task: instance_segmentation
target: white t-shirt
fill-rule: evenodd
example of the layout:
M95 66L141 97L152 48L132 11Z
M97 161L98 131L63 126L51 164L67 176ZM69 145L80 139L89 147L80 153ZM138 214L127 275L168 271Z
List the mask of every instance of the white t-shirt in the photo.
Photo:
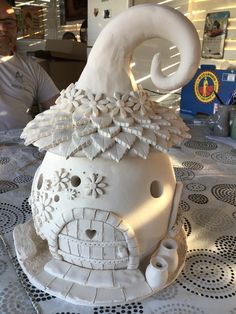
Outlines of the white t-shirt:
M2 57L0 59L0 130L3 130L15 128L23 128L31 120L31 116L25 112L32 105L41 103L48 100L59 93L59 91L49 76L40 65L29 57L24 57L17 54L12 55L14 56Z

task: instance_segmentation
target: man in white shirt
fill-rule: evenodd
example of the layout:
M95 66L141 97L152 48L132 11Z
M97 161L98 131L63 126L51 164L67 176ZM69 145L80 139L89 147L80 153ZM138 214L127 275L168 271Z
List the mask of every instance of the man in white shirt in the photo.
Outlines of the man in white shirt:
M43 110L48 109L50 106L55 104L55 100L59 95L59 91L49 76L42 67L30 58L21 56L14 52L16 44L17 30L16 17L13 8L5 0L1 0L0 3L0 130L3 130L15 128L23 128L32 118L28 112L32 105L36 104L40 104Z

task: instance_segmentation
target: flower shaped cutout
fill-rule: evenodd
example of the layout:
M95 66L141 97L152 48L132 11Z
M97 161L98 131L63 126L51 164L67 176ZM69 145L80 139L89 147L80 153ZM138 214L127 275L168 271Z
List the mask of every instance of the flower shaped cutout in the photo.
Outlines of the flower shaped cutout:
M79 112L83 114L82 115L86 117L90 117L92 115L95 117L99 116L100 112L104 113L108 112L108 108L106 105L108 102L108 100L103 97L103 94L99 94L95 95L89 92L87 92L87 97L81 98L81 101L80 99L81 104L78 109Z
M62 90L59 97L56 101L56 106L51 107L52 110L57 109L58 107L63 110L65 110L69 112L73 112L74 110L74 108L76 108L80 105L80 101L81 99L86 97L83 90L75 88L75 84L73 83L66 88L66 90Z
M79 193L80 192L75 189L74 189L71 188L66 191L68 192L67 195L69 200L73 200L78 197Z
M154 114L153 110L152 109L151 102L149 98L149 96L147 92L145 92L143 88L139 86L139 88L137 92L131 93L131 96L130 101L135 103L133 107L133 111L136 113L138 113L142 116L146 116L149 114L147 113Z
M72 101L76 99L78 99L84 97L84 91L80 89L75 88L75 84L73 83L71 83L66 89L61 92L62 97Z
M113 97L107 97L107 98L109 101L110 102L108 106L111 111L112 118L113 117L117 115L120 115L121 118L126 118L128 115L133 113L133 111L131 107L135 104L129 101L128 101L130 94L128 93L122 95L119 93L114 93Z
M53 199L49 197L47 193L43 193L41 194L40 195L40 199L37 205L38 205L38 218L39 218L44 222L49 222L52 218L52 213L54 210L53 206L52 205Z
M62 91L60 96L57 101L57 105L44 112L37 115L35 119L27 124L21 136L25 141L25 145L36 144L40 150L47 150L51 148L67 142L70 149L64 150L63 155L67 157L75 155L80 152L88 157L92 159L101 155L109 150L115 151L117 144L123 143L127 144L119 138L131 134L136 137L136 144L140 141L145 143L146 146L151 145L157 150L162 151L178 143L182 140L189 137L187 133L188 129L174 111L170 112L169 108L164 107L150 99L147 92L139 86L137 91L131 91L124 93L115 92L112 96L108 94L94 94L88 90L81 90L78 83L70 85L67 89ZM69 175L62 171L56 173L56 183L52 182L52 186L44 187L45 190L54 188L56 186L58 192L63 189L67 189L69 185ZM139 149L135 151L132 146L128 144L128 148L125 153L121 154L119 158L115 157L113 153L109 153L108 157L114 160L118 161L126 156L130 149L138 156L146 158L150 150L145 148L145 154L142 153L143 145L139 145ZM109 139L113 139L110 146ZM49 127L54 124L53 128ZM121 133L120 137L117 136Z
M104 193L104 188L108 185L103 182L104 177L97 174L93 174L88 177L87 178L87 183L85 187L87 196L88 195L90 195L94 198L96 198L100 195L103 195Z
M63 168L59 171L55 171L55 177L54 186L56 187L57 191L60 191L67 188L70 181L70 174Z

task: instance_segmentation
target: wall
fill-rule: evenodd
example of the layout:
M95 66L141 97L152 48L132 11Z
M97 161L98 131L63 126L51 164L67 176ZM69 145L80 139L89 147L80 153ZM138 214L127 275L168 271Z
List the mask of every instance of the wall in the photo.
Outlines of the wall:
M154 3L165 4L178 10L190 19L197 29L201 42L202 42L203 33L205 22L205 18L207 13L230 10L230 16L228 30L228 35L225 44L225 49L224 58L219 60L213 59L201 59L201 64L215 64L219 68L224 68L228 66L236 67L236 4L235 0L184 0L150 1L135 0L135 5L145 2ZM136 79L143 87L153 91L151 94L154 98L167 104L167 105L174 104L179 101L180 95L178 95L181 90L173 91L172 93L161 95L157 95L156 92L159 92L153 84L149 74L152 57L155 53L159 52L161 54L162 66L165 74L168 75L176 71L180 60L177 48L170 43L166 41L158 39L153 40L149 40L136 49L133 58L135 65L133 71Z
M45 35L44 39L29 39L20 33L18 35L17 48L18 52L25 54L27 51L40 50L44 50L45 46L45 43L46 39L50 39L57 38L57 34L56 11L56 0L33 0L29 1L25 0L17 1L18 0L15 1L16 5L16 9L21 7L22 6L26 5L39 6L42 8L44 29L45 31Z
M195 26L199 34L200 39L202 40L204 28L205 21L205 17L207 13L223 11L230 11L230 14L227 37L225 43L225 48L224 55L223 59L202 59L200 63L207 64L215 64L219 68L223 68L226 66L231 65L236 68L236 0L190 0L189 2L189 16L188 16Z
M153 39L145 42L136 49L133 56L133 60L135 64L133 68L133 71L136 81L141 84L144 88L148 89L150 93L153 97L153 99L165 102L167 105L171 105L178 101L180 97L179 94L180 90L173 91L170 93L166 94L166 92L158 91L154 84L152 82L150 76L150 69L152 58L156 53L160 53L161 62L163 71L165 75L169 75L175 72L179 64L180 60L178 49L173 44L166 40L162 39ZM188 13L188 0L159 1L154 1L150 0L146 1L139 0L135 0L134 3L136 5L144 3L152 3L165 4L174 8L178 10L185 15L189 14ZM158 92L159 94L155 94Z
M67 25L61 26L60 19L59 0L32 0L30 1L24 0L22 1L16 1L16 14L19 10L17 8L21 8L25 5L29 5L33 7L42 8L42 22L45 34L44 38L39 38L31 39L24 34L24 32L18 32L17 49L18 52L24 54L28 54L32 51L45 50L46 46L46 39L61 39L65 31L71 31L75 32L79 40L79 35L80 25L79 21L76 21ZM86 56L82 58L84 45L81 45L80 57L82 60L73 61L71 60L57 60L53 59L51 60L37 59L37 60L49 74L59 89L60 90L64 89L72 82L77 81L85 65ZM64 45L60 45L59 48L63 47L65 53L73 53L76 49L73 50L70 44L71 42L67 41L65 46L65 40Z
M64 26L62 22L61 24L60 12L61 8L60 7L60 0L55 0L56 6L55 5L56 17L57 30L57 34L56 38L58 39L62 39L63 34L66 32L73 32L77 39L77 41L80 41L80 30L83 20L79 20L67 22Z
M189 18L195 26L199 34L200 39L202 40L206 14L210 12L229 10L231 16L229 20L228 35L225 44L225 49L224 58L219 60L213 59L202 59L201 64L215 64L219 69L228 66L236 66L236 4L235 0L167 0L163 1L143 0L134 0L134 5L145 3L154 3L165 4L178 10ZM133 70L137 82L142 84L144 88L151 90L151 94L156 99L164 101L168 104L172 104L176 100L178 102L180 90L174 91L170 94L158 95L155 92L159 92L152 83L149 74L152 57L155 53L160 52L162 56L162 62L164 73L168 75L176 71L180 60L177 48L173 44L161 39L155 39L146 42L136 49L133 58L134 65ZM18 50L24 52L31 50L35 50L44 49L46 39L58 39L62 38L63 33L67 31L71 31L75 33L79 41L79 32L82 21L77 21L61 25L60 20L60 15L59 0L33 0L29 3L40 5L44 8L45 32L45 40L31 40L23 38L19 38L18 43ZM17 7L29 1L25 0L23 1L16 1Z
M24 54L29 51L40 50L45 50L45 41L48 39L61 39L64 33L68 31L72 32L76 35L77 41L80 41L80 29L83 21L79 20L71 22L69 22L65 25L61 25L60 18L60 0L30 0L32 1L25 0L16 1L16 8L25 5L29 5L38 6L42 7L43 11L43 16L45 32L45 39L28 39L20 34L19 34L18 38L17 47L18 51Z

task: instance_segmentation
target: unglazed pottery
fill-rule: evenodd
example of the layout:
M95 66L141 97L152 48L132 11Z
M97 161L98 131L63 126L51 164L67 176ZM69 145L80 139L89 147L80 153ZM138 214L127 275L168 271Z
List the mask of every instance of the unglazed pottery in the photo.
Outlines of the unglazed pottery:
M153 256L150 261L150 264L148 265L145 273L146 279L150 287L154 290L161 289L166 283L168 279L168 265L167 261L163 258L158 256Z
M189 138L188 129L176 112L151 101L147 93L135 83L130 66L131 57L134 49L144 40L160 36L170 41L178 47L182 59L176 73L167 77L161 72L160 55L154 56L151 68L151 78L159 89L170 90L180 88L191 79L197 69L200 58L200 45L197 33L190 21L177 11L166 6L154 5L136 5L112 20L100 34L89 56L87 64L78 81L62 91L54 106L39 115L27 125L22 134L26 145L34 144L41 150L46 150L45 158L35 174L30 197L30 203L32 210L32 220L16 227L14 231L14 238L17 256L22 267L29 279L36 287L72 303L88 305L102 305L121 304L148 297L174 281L183 267L187 248L186 241L178 216L178 207L182 189L182 183L176 181L172 165L167 153L169 148ZM147 261L157 254L161 241L170 236L176 241L179 262L176 269L168 270L167 279L151 282L150 275L145 280L145 270L149 267ZM165 27L167 19L169 24Z
M159 247L157 256L162 258L165 259L168 265L168 269L169 273L174 273L176 270L178 266L178 259L177 244L175 240L171 239L168 238L161 241L161 243Z

